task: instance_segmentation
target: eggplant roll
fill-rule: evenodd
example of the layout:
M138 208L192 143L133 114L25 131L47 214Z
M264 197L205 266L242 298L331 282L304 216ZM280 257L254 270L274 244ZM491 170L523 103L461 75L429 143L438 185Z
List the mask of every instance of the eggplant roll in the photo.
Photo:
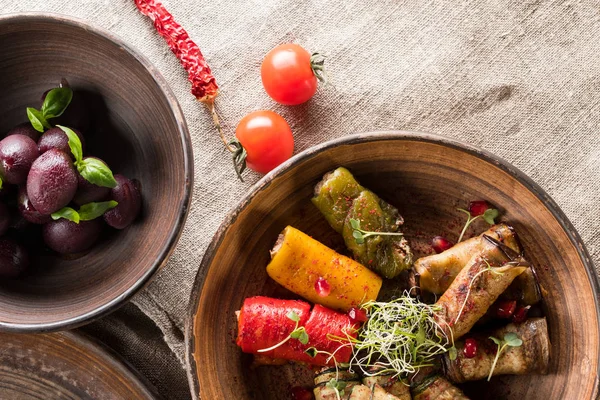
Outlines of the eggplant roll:
M386 391L401 400L411 400L410 387L397 377L395 377L391 374L384 374L375 376L364 377L362 381L364 386L371 387L377 385L381 387Z
M313 390L316 400L338 400L337 394L335 390L327 386L327 384L330 380L335 379L339 382L344 382L345 386L343 391L344 395L341 397L344 399L348 399L349 395L354 387L361 384L358 375L345 369L340 368L336 372L336 368L325 368L318 372L314 380L315 386Z
M505 224L499 224L492 227L480 235L458 243L449 249L441 253L420 258L415 261L414 268L420 279L420 288L435 294L441 294L445 292L459 273L473 256L478 255L488 259L509 260L500 247L492 241L486 239L485 235L506 246L517 254L521 252L519 244L513 229Z
M435 375L426 379L412 390L413 400L469 400L462 391L453 385L446 379L438 375Z
M532 268L531 267L526 269L523 273L516 277L513 282L506 291L502 294L501 298L509 300L515 300L524 305L533 305L541 301L541 295L538 283Z
M376 232L398 233L403 220L396 208L379 198L376 194L361 186L347 169L341 167L323 176L323 180L315 187L315 192L312 201L326 219L333 229L342 235L346 245L357 261L386 278L390 279L395 277L403 271L410 269L413 261L413 255L407 240L402 235L374 235L367 237L362 241L358 241L354 236L354 229L351 224L351 220L359 221L361 230Z
M395 396L387 391L377 384L374 384L370 386L362 385L354 386L351 391L348 400L399 400L399 397Z
M546 374L548 370L550 351L550 342L545 318L532 318L520 324L510 324L497 330L468 335L477 342L477 352L474 358L466 358L463 351L465 341L454 342L457 349L457 356L456 360L450 360L447 354L443 357L447 377L454 382L458 383L488 378L497 350L497 346L489 337L503 338L506 333L513 332L522 340L522 345L518 347L507 346L500 355L492 375L520 375L534 373Z
M507 288L518 275L528 268L528 264L520 261L512 261L500 264L477 255L473 257L461 271L453 282L436 303L439 308L435 315L436 320L449 338L457 339L468 333L478 320L485 315L488 309Z

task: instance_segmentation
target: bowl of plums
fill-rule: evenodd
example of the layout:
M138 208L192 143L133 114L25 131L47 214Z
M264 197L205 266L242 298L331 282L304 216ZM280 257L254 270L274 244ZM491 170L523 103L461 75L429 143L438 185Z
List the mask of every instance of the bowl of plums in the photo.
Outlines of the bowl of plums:
M536 184L505 161L479 149L433 134L406 132L379 132L351 135L306 150L268 174L226 218L205 254L191 299L186 334L188 370L193 396L204 399L400 400L485 399L594 399L598 394L599 332L598 281L589 255L577 233L552 199Z
M190 138L180 109L168 86L149 62L106 33L67 17L20 14L0 17L0 86L4 91L0 104L0 314L0 330L28 332L50 331L78 326L115 309L146 284L166 261L178 238L187 213L193 171Z

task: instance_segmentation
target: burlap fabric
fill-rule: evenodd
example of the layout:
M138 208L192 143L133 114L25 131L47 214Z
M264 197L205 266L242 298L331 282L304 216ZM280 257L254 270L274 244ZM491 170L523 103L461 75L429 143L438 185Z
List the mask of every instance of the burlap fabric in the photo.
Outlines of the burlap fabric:
M232 132L242 116L255 109L271 109L283 115L294 130L297 152L324 141L359 131L393 129L428 131L462 140L481 147L507 159L541 185L556 200L579 231L597 266L600 259L599 206L600 192L600 4L596 1L490 0L486 1L332 0L164 0L167 7L201 47L222 89L218 104L226 132ZM186 397L185 388L173 389L185 384L183 370L176 361L183 361L183 328L188 298L202 255L224 215L260 177L249 173L245 184L236 179L206 111L190 94L186 74L147 19L136 11L133 0L1 0L3 13L39 10L76 16L114 33L151 60L173 88L187 118L194 146L195 180L192 206L183 235L170 261L149 287L132 299L142 314L130 306L88 328L120 351L137 367L143 370L168 398ZM331 85L321 88L315 98L307 104L292 108L275 105L262 90L259 70L263 55L281 42L294 42L326 55ZM158 328L152 338L138 331L147 325L152 331L152 321ZM172 359L157 349L166 344L175 355Z

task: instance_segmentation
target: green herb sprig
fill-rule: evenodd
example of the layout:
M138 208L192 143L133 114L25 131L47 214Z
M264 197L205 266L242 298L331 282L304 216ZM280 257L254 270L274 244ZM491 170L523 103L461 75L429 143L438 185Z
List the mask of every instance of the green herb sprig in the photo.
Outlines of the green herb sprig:
M350 223L353 230L352 234L354 238L358 244L363 244L366 238L372 236L405 236L400 232L378 232L361 230L360 221L355 219L350 219Z
M107 211L117 206L118 202L111 200L112 201L98 202L93 202L82 205L78 211L70 207L65 207L51 214L52 220L56 220L63 218L78 224L81 221L86 221L95 219L103 215Z
M304 345L308 344L309 337L306 332L305 327L299 327L300 318L296 312L291 311L285 316L289 319L295 322L294 330L284 339L278 343L268 348L258 350L257 352L267 352L275 349L279 347L291 339L295 339Z
M473 217L469 211L461 208L459 208L457 210L466 213L468 218L462 230L457 243L461 242L466 231L472 222L481 217L485 220L488 224L493 225L495 224L495 218L498 218L499 212L497 209L489 208L482 214Z
M362 306L368 310L369 319L359 331L356 339L348 337L353 346L353 355L349 363L351 368L356 367L361 368L361 373L367 376L372 376L389 373L397 375L406 375L417 372L420 368L434 365L437 356L447 352L452 340L445 335L444 331L435 319L435 313L440 311L441 307L426 304L410 296L407 290L399 297L389 302L381 302L369 301ZM369 368L375 364L381 367L375 373Z
M27 107L27 115L30 122L35 129L40 132L44 132L44 129L50 129L51 126L47 119L49 119L58 117L62 115L72 100L73 94L72 89L66 86L63 86L50 90L46 95L40 111L32 107Z
M334 378L332 378L326 383L326 387L327 387L334 390L336 394L337 400L341 400L341 396L345 395L345 390L347 383Z
M68 137L68 144L75 159L74 164L81 176L91 183L98 186L113 188L117 186L117 183L110 168L102 161L96 158L89 157L83 160L82 144L77 134L71 129L65 126L57 125Z
M490 381L500 355L506 347L520 347L523 343L516 333L510 332L505 334L502 340L492 336L488 338L493 341L497 346L497 350L496 355L491 368L487 381Z
M326 387L332 389L336 394L337 400L341 400L341 398L344 394L344 390L346 386L346 382L339 380L339 369L340 365L335 357L335 352L339 351L345 345L351 345L351 342L348 341L343 345L339 347L332 353L325 351L321 351L315 348L316 347L311 347L305 350L306 354L313 358L319 354L323 354L328 356L327 363L333 359L335 367L336 373L336 377L331 379L327 382ZM335 338L327 335L328 339L335 341L340 341L341 338ZM348 367L350 366L346 364L341 364ZM343 337L341 341L346 341Z

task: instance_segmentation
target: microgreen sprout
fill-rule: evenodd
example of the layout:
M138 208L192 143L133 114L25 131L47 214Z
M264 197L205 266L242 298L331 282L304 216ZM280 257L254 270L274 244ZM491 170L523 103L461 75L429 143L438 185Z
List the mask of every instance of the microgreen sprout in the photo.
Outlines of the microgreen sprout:
M495 218L497 218L499 214L498 210L493 208L489 208L485 210L482 214L476 216L472 216L471 212L462 208L456 209L467 214L468 218L462 230L457 243L462 241L462 239L467 229L473 221L481 217L485 220L488 224L493 225L495 224Z
M450 360L454 361L457 357L457 350L455 346L453 345L454 346L450 347L448 351L449 355L448 355Z
M350 223L353 230L352 234L358 244L363 244L366 238L372 236L403 236L403 233L399 232L382 232L366 231L361 229L360 225L360 221L355 219L350 219Z
M275 349L279 347L291 339L296 339L301 343L305 345L309 342L309 337L306 332L305 327L299 327L300 318L296 312L291 311L285 316L289 319L295 322L294 330L284 339L278 343L268 348L258 350L257 352L267 352Z
M483 259L487 266L481 270L474 275L469 284L467 292L464 301L454 322L456 325L463 311L469 297L472 288L475 281L479 276L488 271L496 275L501 275L504 273L495 270L491 266L487 260Z
M434 365L437 356L448 351L451 342L435 319L433 315L441 309L437 306L426 304L410 296L407 290L402 296L389 302L380 302L370 301L364 304L369 314L369 319L358 333L357 339L349 338L353 345L353 355L350 361L350 368L358 367L365 376L372 376L391 373L395 376L411 374L423 367ZM376 364L380 367L374 372L370 367Z
M346 386L346 382L338 380L334 378L332 378L326 383L326 387L330 388L334 390L336 394L337 400L341 400L341 396L345 395L344 394L344 390Z
M341 396L344 394L344 390L346 386L346 382L339 380L339 369L340 365L335 357L335 353L343 347L351 344L350 341L339 347L332 353L325 351L321 351L315 348L316 347L311 347L305 350L306 354L313 358L319 354L323 354L328 356L325 362L329 363L332 359L334 362L336 373L336 377L329 380L326 385L328 387L335 391L337 400L341 400ZM329 334L328 339L332 340ZM341 365L348 366L347 364L343 364ZM334 339L339 341L339 338Z
M512 332L509 332L504 335L503 339L499 339L490 335L489 339L492 340L497 346L497 352L490 371L487 381L490 381L494 370L500 355L506 347L520 347L523 343L516 333Z

